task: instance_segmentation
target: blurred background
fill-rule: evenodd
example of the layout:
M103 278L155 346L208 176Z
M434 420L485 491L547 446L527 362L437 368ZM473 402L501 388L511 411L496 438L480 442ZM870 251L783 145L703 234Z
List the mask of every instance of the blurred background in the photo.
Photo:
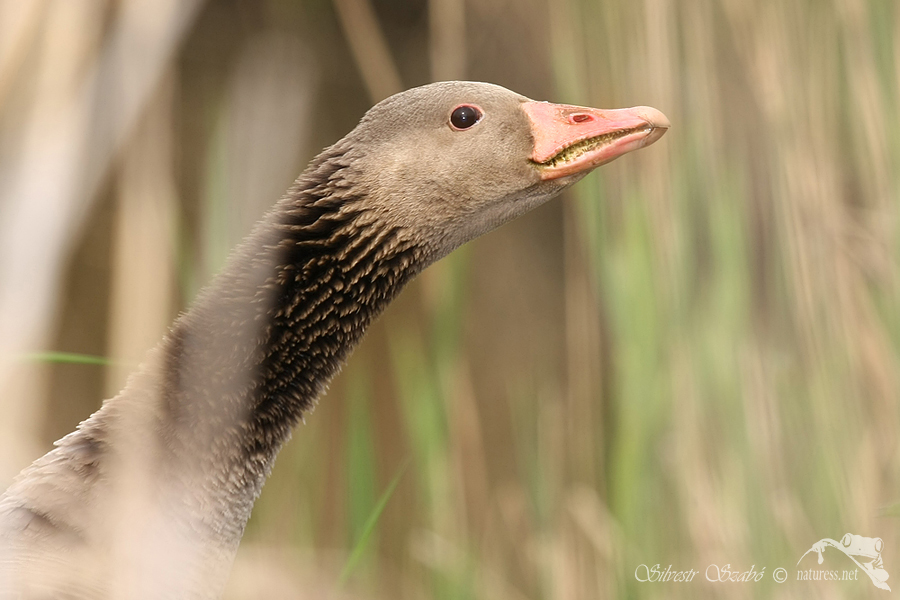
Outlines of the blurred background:
M525 599L768 597L868 598L881 593L868 582L795 582L796 561L815 541L851 533L884 539L884 569L898 578L900 329L900 6L892 0L640 0L0 0L0 481L2 485L111 396L255 222L320 149L347 133L371 104L399 90L439 79L471 79L495 82L533 98L610 108L647 104L663 110L674 125L660 143L597 170L564 196L464 247L419 277L388 310L281 454L249 524L229 586L228 598ZM641 564L701 571L691 584L639 583L634 572ZM703 576L709 564L767 571L759 584L711 584ZM799 568L853 569L846 557L826 551L824 566L807 556ZM786 567L788 583L774 584L771 572Z

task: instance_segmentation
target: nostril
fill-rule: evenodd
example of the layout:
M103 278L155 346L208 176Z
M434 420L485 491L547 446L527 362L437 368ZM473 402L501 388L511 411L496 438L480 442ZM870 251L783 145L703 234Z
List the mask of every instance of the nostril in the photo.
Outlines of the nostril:
M575 114L570 116L571 120L575 123L582 123L594 120L592 116L588 114L580 113L582 114Z

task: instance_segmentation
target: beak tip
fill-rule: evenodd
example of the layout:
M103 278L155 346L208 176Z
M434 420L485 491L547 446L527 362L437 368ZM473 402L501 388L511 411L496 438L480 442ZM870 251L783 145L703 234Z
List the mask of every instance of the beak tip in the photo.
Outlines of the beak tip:
M634 109L636 113L655 129L660 129L665 130L671 127L671 124L668 118L660 111L654 108L645 106Z

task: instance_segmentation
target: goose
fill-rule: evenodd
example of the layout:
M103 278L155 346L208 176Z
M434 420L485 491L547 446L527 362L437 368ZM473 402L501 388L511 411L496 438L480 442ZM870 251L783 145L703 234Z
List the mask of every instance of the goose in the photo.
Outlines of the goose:
M549 200L596 167L656 141L670 125L663 113L648 107L606 110L534 101L497 85L473 82L439 82L401 92L373 106L347 136L321 152L230 257L222 272L204 289L117 394L21 473L0 499L0 598L219 598L251 511L280 448L308 412L373 320L416 274L460 245Z

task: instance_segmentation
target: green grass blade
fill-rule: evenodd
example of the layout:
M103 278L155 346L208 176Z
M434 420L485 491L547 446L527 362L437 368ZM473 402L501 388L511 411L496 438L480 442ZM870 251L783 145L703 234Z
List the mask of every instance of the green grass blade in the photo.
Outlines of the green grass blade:
M339 586L343 587L345 585L360 559L368 541L380 517L390 498L393 494L399 482L409 465L411 459L407 458L401 465L396 474L375 506L366 523L356 544L346 562L339 578Z
M111 366L121 364L116 361L107 357L77 353L63 352L54 352L42 352L27 354L23 356L24 360L36 362L75 364Z

